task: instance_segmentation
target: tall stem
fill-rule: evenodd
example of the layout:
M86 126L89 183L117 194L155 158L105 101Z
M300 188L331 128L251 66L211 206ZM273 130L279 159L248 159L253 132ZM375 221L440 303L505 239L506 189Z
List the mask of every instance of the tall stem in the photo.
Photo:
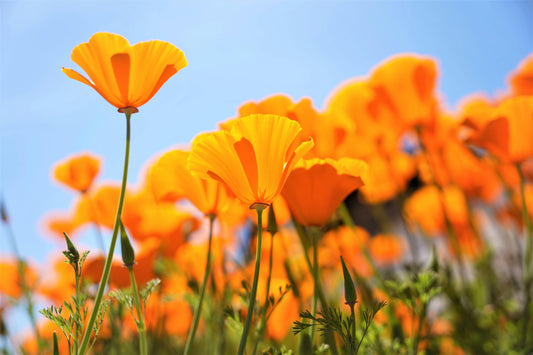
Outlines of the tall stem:
M213 224L215 215L211 214L213 215L209 215L209 232L208 247L206 263L203 281L200 291L198 303L195 309L193 322L189 332L185 348L184 355L188 355L197 330L202 308L203 300L207 284L209 279L211 268L211 250L212 246Z
M257 203L250 207L256 209L257 214L258 228L257 238L256 255L254 275L250 297L247 315L244 326L243 333L241 338L239 347L238 351L238 355L243 355L245 350L248 335L250 326L254 311L260 267L261 256L262 240L262 214L263 210L268 206L266 205Z
M131 282L133 291L133 298L135 303L135 307L137 312L137 318L136 323L139 334L139 338L140 344L139 343L140 351L140 355L147 355L148 353L147 348L146 329L144 321L144 315L141 304L139 292L138 288L132 267L128 267Z
M124 166L122 182L119 200L112 236L110 247L108 253L104 267L103 273L100 282L92 311L86 328L82 340L78 355L83 355L86 353L94 324L96 320L103 297L104 292L110 275L112 260L117 240L124 201L127 180L129 161L130 139L130 126L131 112L127 111L125 112L126 120L126 140Z
M272 272L273 260L273 252L274 234L271 234L271 239L269 259L269 265L267 281L266 288L264 304L262 311L260 323L258 331L258 335L255 340L252 355L256 355L258 345L264 334L266 326L266 317L269 301L270 288Z
M357 340L356 335L356 327L355 308L355 304L350 304L351 316L350 315L351 325L351 333L352 341L350 345L351 354L354 355L358 352L358 347L356 347Z

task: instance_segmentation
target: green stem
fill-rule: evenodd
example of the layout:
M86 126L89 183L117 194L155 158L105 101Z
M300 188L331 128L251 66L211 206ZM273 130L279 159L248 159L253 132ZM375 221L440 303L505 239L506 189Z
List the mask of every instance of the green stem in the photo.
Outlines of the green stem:
M124 202L129 162L130 138L130 126L131 112L125 111L127 129L126 130L126 140L124 166L122 182L119 200L112 236L110 247L108 253L104 267L103 273L99 285L93 308L86 328L82 340L78 355L84 355L87 351L88 346L94 324L98 315L104 292L110 275L112 260L116 244Z
M209 233L208 246L207 257L204 276L200 291L198 303L195 310L193 322L189 332L185 348L184 355L189 354L190 348L194 339L198 326L202 308L203 300L205 294L206 286L208 282L211 269L211 252L212 244L213 226L213 222L216 216L212 214L209 217Z
M79 323L79 325L77 321L75 324L74 350L73 354L76 354L78 350L80 339L82 319L80 311L80 279L81 269L79 272L75 269L76 293L75 295L76 299L75 305L76 313L76 318Z
M351 314L351 322L352 340L350 344L350 348L353 355L357 353L356 346L357 341L356 336L356 327L355 308L355 304L350 304Z
M255 204L250 207L255 208L257 213L258 229L257 238L256 255L254 275L250 297L248 311L244 326L243 333L241 338L239 347L238 351L238 355L243 355L246 347L247 338L253 315L256 298L257 288L259 276L261 256L262 238L262 212L268 206L263 204Z
M307 245L306 240L308 237L302 225L292 216L292 221L297 233L304 252L304 258L308 267L310 273L313 274L314 273L314 269L307 252ZM337 355L338 351L334 335L332 331L328 330L326 333L326 340L329 346L330 346L330 350L333 355ZM323 309L329 306L323 290L321 284L317 284L318 288L316 290L315 294L317 294Z
M269 301L270 286L271 280L273 261L273 248L274 236L275 235L271 234L271 241L269 259L269 265L267 281L266 288L264 305L262 309L261 319L258 331L258 335L255 340L252 355L256 355L257 349L260 339L262 339L265 331L266 325L266 317Z
M313 253L313 268L314 290L313 299L312 312L313 318L316 318L317 309L318 305L318 290L320 285L318 271L318 262L317 243L318 235L317 231L315 227L311 227L311 233ZM315 331L315 322L311 327L311 331L310 336L313 342Z
M423 324L425 319L425 317L427 310L427 303L423 302L421 309L421 312L419 316L419 320L415 337L413 344L413 346L412 353L416 355L418 352L418 347L422 331Z
M133 291L133 295L135 306L137 312L137 316L136 323L139 334L139 338L140 342L139 346L141 355L147 355L148 353L147 348L146 329L144 321L144 315L142 311L140 296L135 277L133 270L133 267L128 267L131 282Z
M522 209L523 220L526 227L526 244L524 254L524 274L523 272L525 295L525 299L523 311L523 316L524 322L522 327L521 342L521 348L525 349L527 342L527 338L530 318L529 311L531 300L531 288L533 281L533 273L531 269L532 265L531 263L532 255L532 250L533 226L529 214L526 201L525 192L525 178L519 163L516 166L520 179L520 190Z

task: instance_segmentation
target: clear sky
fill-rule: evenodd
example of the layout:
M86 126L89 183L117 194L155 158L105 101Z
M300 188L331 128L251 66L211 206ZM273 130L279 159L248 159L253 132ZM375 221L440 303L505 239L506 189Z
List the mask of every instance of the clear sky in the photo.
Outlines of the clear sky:
M153 39L161 39L172 43L184 51L190 65L168 81L149 103L133 116L130 180L134 184L142 167L150 157L177 144L187 144L199 132L215 129L216 123L234 115L238 106L246 101L281 92L298 99L305 96L312 98L316 107L321 108L324 100L334 87L346 79L367 74L375 65L395 53L412 52L437 57L440 69L438 88L447 106L452 109L463 96L479 91L491 94L506 89L506 77L533 48L533 1L169 1L8 1L0 0L0 190L5 199L22 254L42 264L53 254L58 255L63 245L44 235L39 225L40 218L48 211L68 209L75 195L50 181L50 168L55 162L74 152L90 151L104 158L104 167L98 181L119 181L122 173L125 121L123 116L89 87L68 78L61 71L62 66L79 69L70 59L71 50L96 32L105 31L121 34L132 43ZM10 252L4 231L0 230L0 256Z

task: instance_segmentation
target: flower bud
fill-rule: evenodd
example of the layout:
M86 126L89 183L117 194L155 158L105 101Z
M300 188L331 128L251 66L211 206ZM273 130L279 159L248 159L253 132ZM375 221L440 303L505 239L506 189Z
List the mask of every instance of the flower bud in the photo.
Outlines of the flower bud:
M343 271L344 276L345 292L345 298L346 304L352 307L357 303L357 294L355 288L354 283L341 255L341 260Z
M135 262L135 253L125 229L121 221L120 227L121 231L121 247L122 259L125 266L130 270L132 269Z

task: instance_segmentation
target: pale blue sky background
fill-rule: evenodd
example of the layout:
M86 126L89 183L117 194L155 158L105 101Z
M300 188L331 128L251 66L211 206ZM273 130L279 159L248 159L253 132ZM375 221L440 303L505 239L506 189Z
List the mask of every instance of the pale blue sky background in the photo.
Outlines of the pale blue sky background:
M166 83L155 97L133 117L130 181L136 183L141 166L153 155L174 145L188 142L199 132L214 129L218 121L234 116L237 107L245 101L283 92L297 99L309 95L319 109L331 90L345 79L366 74L377 64L395 53L408 52L436 56L440 67L439 90L451 108L462 96L479 91L491 93L506 88L506 77L533 48L533 1L218 1L214 2L194 1L145 2L111 1L0 1L0 188L5 198L22 254L42 263L53 253L57 256L63 246L44 237L38 221L49 210L68 210L74 195L50 181L50 167L57 161L74 152L90 151L105 158L100 181L119 180L122 172L125 122L123 116L89 87L68 78L60 71L62 66L79 69L70 59L72 49L100 30L124 35L132 43L153 39L169 41L184 51L189 65ZM0 256L9 252L4 230L0 230Z

